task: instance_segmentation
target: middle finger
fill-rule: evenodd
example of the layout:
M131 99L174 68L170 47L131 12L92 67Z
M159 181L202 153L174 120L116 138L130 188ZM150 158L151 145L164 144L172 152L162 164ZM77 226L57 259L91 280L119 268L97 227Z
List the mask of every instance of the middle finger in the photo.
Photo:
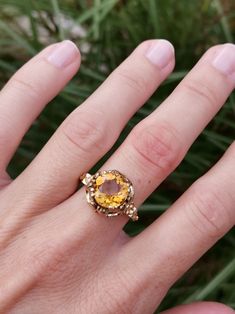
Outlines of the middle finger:
M163 80L164 80L174 67L174 50L171 44L165 40L151 40L141 44L109 77L94 94L90 97L66 119L42 151L26 170L14 181L14 189L18 186L22 197L27 193L27 200L31 203L39 203L41 207L47 208L53 206L67 198L76 189L78 177L93 166L111 147L119 135L122 129L126 123L135 112L151 95ZM35 178L38 179L35 185Z

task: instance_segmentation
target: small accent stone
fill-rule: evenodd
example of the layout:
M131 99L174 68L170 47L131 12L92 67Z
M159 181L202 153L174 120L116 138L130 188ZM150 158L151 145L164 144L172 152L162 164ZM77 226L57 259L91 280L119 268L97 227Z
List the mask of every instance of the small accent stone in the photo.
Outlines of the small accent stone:
M91 185L90 181L91 181L92 176L89 174L85 174L80 177L81 182L85 185Z

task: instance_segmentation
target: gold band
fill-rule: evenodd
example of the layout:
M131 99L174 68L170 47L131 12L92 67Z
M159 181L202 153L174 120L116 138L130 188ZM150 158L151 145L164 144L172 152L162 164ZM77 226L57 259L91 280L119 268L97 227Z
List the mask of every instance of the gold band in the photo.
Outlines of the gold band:
M101 213L109 217L121 215L126 215L134 221L138 220L138 216L137 209L133 203L134 193L134 189L132 184L130 180L125 176L116 170L102 170L104 171L99 171L93 175L86 173L79 178L86 187L86 194L87 202L94 208L96 212Z

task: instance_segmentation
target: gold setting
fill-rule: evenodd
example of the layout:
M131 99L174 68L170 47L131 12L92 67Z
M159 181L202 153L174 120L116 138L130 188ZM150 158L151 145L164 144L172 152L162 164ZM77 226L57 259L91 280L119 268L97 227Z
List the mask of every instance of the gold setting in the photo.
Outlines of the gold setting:
M80 177L82 182L86 187L86 194L87 202L94 208L96 212L101 213L109 217L121 215L126 215L134 221L138 220L138 215L137 210L133 203L134 193L134 189L131 181L118 171L116 170L102 170L92 175L87 173Z

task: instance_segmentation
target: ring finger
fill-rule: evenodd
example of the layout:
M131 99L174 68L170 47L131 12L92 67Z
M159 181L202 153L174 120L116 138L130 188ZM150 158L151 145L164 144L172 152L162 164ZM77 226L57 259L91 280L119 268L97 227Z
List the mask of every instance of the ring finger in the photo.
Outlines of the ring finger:
M234 53L234 46L229 44L214 47L207 51L199 62L178 86L174 91L157 110L139 124L130 134L125 141L103 167L105 169L117 169L131 179L135 188L136 193L135 202L138 207L150 193L175 169L182 159L192 143L203 129L222 106L234 87L234 67L233 63ZM86 202L83 188L61 206L62 210L66 206L68 215L75 215L76 204L80 203L82 208L87 208ZM119 232L120 228L126 223L127 218L123 216L109 222L101 224L103 228L112 229L112 232ZM79 212L80 218L84 216L84 220L92 218L93 212L83 213ZM227 64L222 67L220 60L226 60ZM97 216L95 220L101 220ZM81 203L84 202L84 207Z

